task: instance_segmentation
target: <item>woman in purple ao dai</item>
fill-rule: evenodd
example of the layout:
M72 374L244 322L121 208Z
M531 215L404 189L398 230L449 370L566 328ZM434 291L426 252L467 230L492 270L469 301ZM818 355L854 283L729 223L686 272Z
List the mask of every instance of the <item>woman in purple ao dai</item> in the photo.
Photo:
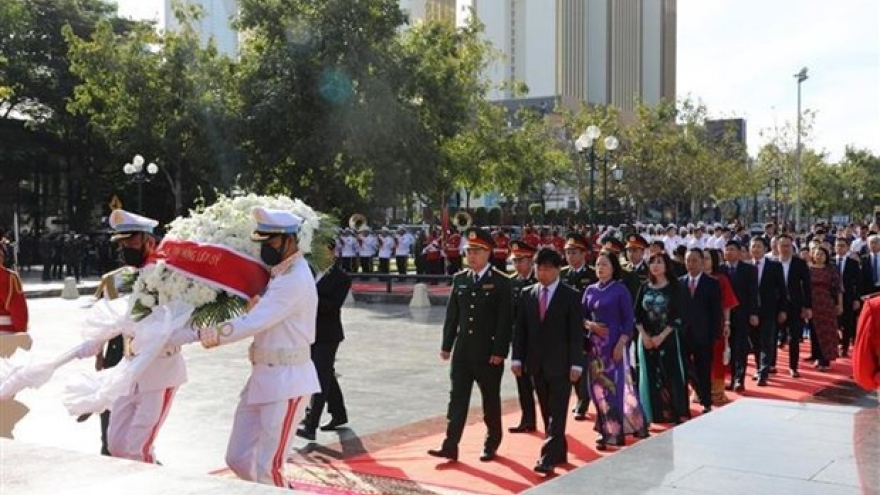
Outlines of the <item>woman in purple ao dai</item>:
M624 446L626 435L631 434L640 438L648 436L645 417L632 381L627 349L634 329L633 303L628 289L621 280L622 270L617 254L603 249L596 261L596 274L599 281L586 289L583 299L585 326L589 332L590 347L587 364L590 381L590 394L597 410L595 429L598 433L596 444L598 450L604 450L609 446Z

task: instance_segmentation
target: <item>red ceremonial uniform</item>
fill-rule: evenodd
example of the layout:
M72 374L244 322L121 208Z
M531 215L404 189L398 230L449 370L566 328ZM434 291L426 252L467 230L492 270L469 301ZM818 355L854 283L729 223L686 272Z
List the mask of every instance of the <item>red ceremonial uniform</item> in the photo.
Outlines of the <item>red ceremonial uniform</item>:
M553 235L551 239L551 243L554 249L561 253L564 252L565 240L562 236L558 235Z
M494 239L493 258L497 260L502 260L506 262L509 255L509 244L510 240L509 237L502 232L499 232Z
M458 234L453 234L447 237L445 247L445 254L448 259L453 259L457 258L461 256L460 248L461 236Z
M854 380L863 388L869 390L880 389L880 296L876 296L865 301L860 315L856 332L856 339L852 353L853 359L853 372Z
M522 240L526 242L529 246L537 247L542 244L540 237L534 230L530 231L522 237Z
M5 268L0 267L0 332L26 332L28 324L28 309L21 281L18 275L14 272Z
M441 259L441 252L439 238L432 235L428 239L426 246L423 251L425 255L427 261L431 262L435 262Z

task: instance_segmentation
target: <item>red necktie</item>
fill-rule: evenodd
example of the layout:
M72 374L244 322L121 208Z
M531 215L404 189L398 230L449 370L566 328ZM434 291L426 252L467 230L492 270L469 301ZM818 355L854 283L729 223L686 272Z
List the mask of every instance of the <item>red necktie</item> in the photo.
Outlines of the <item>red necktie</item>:
M539 303L539 317L542 322L545 316L548 304L549 291L548 288L544 287L541 292L541 295Z

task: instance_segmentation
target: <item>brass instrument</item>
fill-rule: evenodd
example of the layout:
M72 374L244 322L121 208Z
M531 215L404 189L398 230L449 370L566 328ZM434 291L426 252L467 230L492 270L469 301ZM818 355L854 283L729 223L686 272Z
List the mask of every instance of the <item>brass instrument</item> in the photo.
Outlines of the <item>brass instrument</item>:
M357 213L350 216L348 224L350 228L354 231L358 232L362 232L368 228L367 219L363 214Z
M468 213L464 211L458 211L453 217L452 221L452 225L458 230L462 232L472 226L473 222L472 216Z

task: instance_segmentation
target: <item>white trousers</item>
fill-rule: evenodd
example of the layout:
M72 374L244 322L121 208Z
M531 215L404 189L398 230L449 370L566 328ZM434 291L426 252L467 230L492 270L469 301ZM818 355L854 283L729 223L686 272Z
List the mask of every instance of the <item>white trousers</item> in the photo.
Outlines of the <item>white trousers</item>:
M150 463L155 463L154 449L153 445L157 435L168 414L177 391L177 387L170 387L163 390L145 392L141 392L136 388L132 394L121 397L113 404L108 432L108 449L112 456Z
M240 479L281 487L288 487L283 475L283 466L294 439L293 430L304 414L308 397L295 397L288 400L255 405L247 404L246 393L241 397L234 416L234 421L226 455L226 463Z

